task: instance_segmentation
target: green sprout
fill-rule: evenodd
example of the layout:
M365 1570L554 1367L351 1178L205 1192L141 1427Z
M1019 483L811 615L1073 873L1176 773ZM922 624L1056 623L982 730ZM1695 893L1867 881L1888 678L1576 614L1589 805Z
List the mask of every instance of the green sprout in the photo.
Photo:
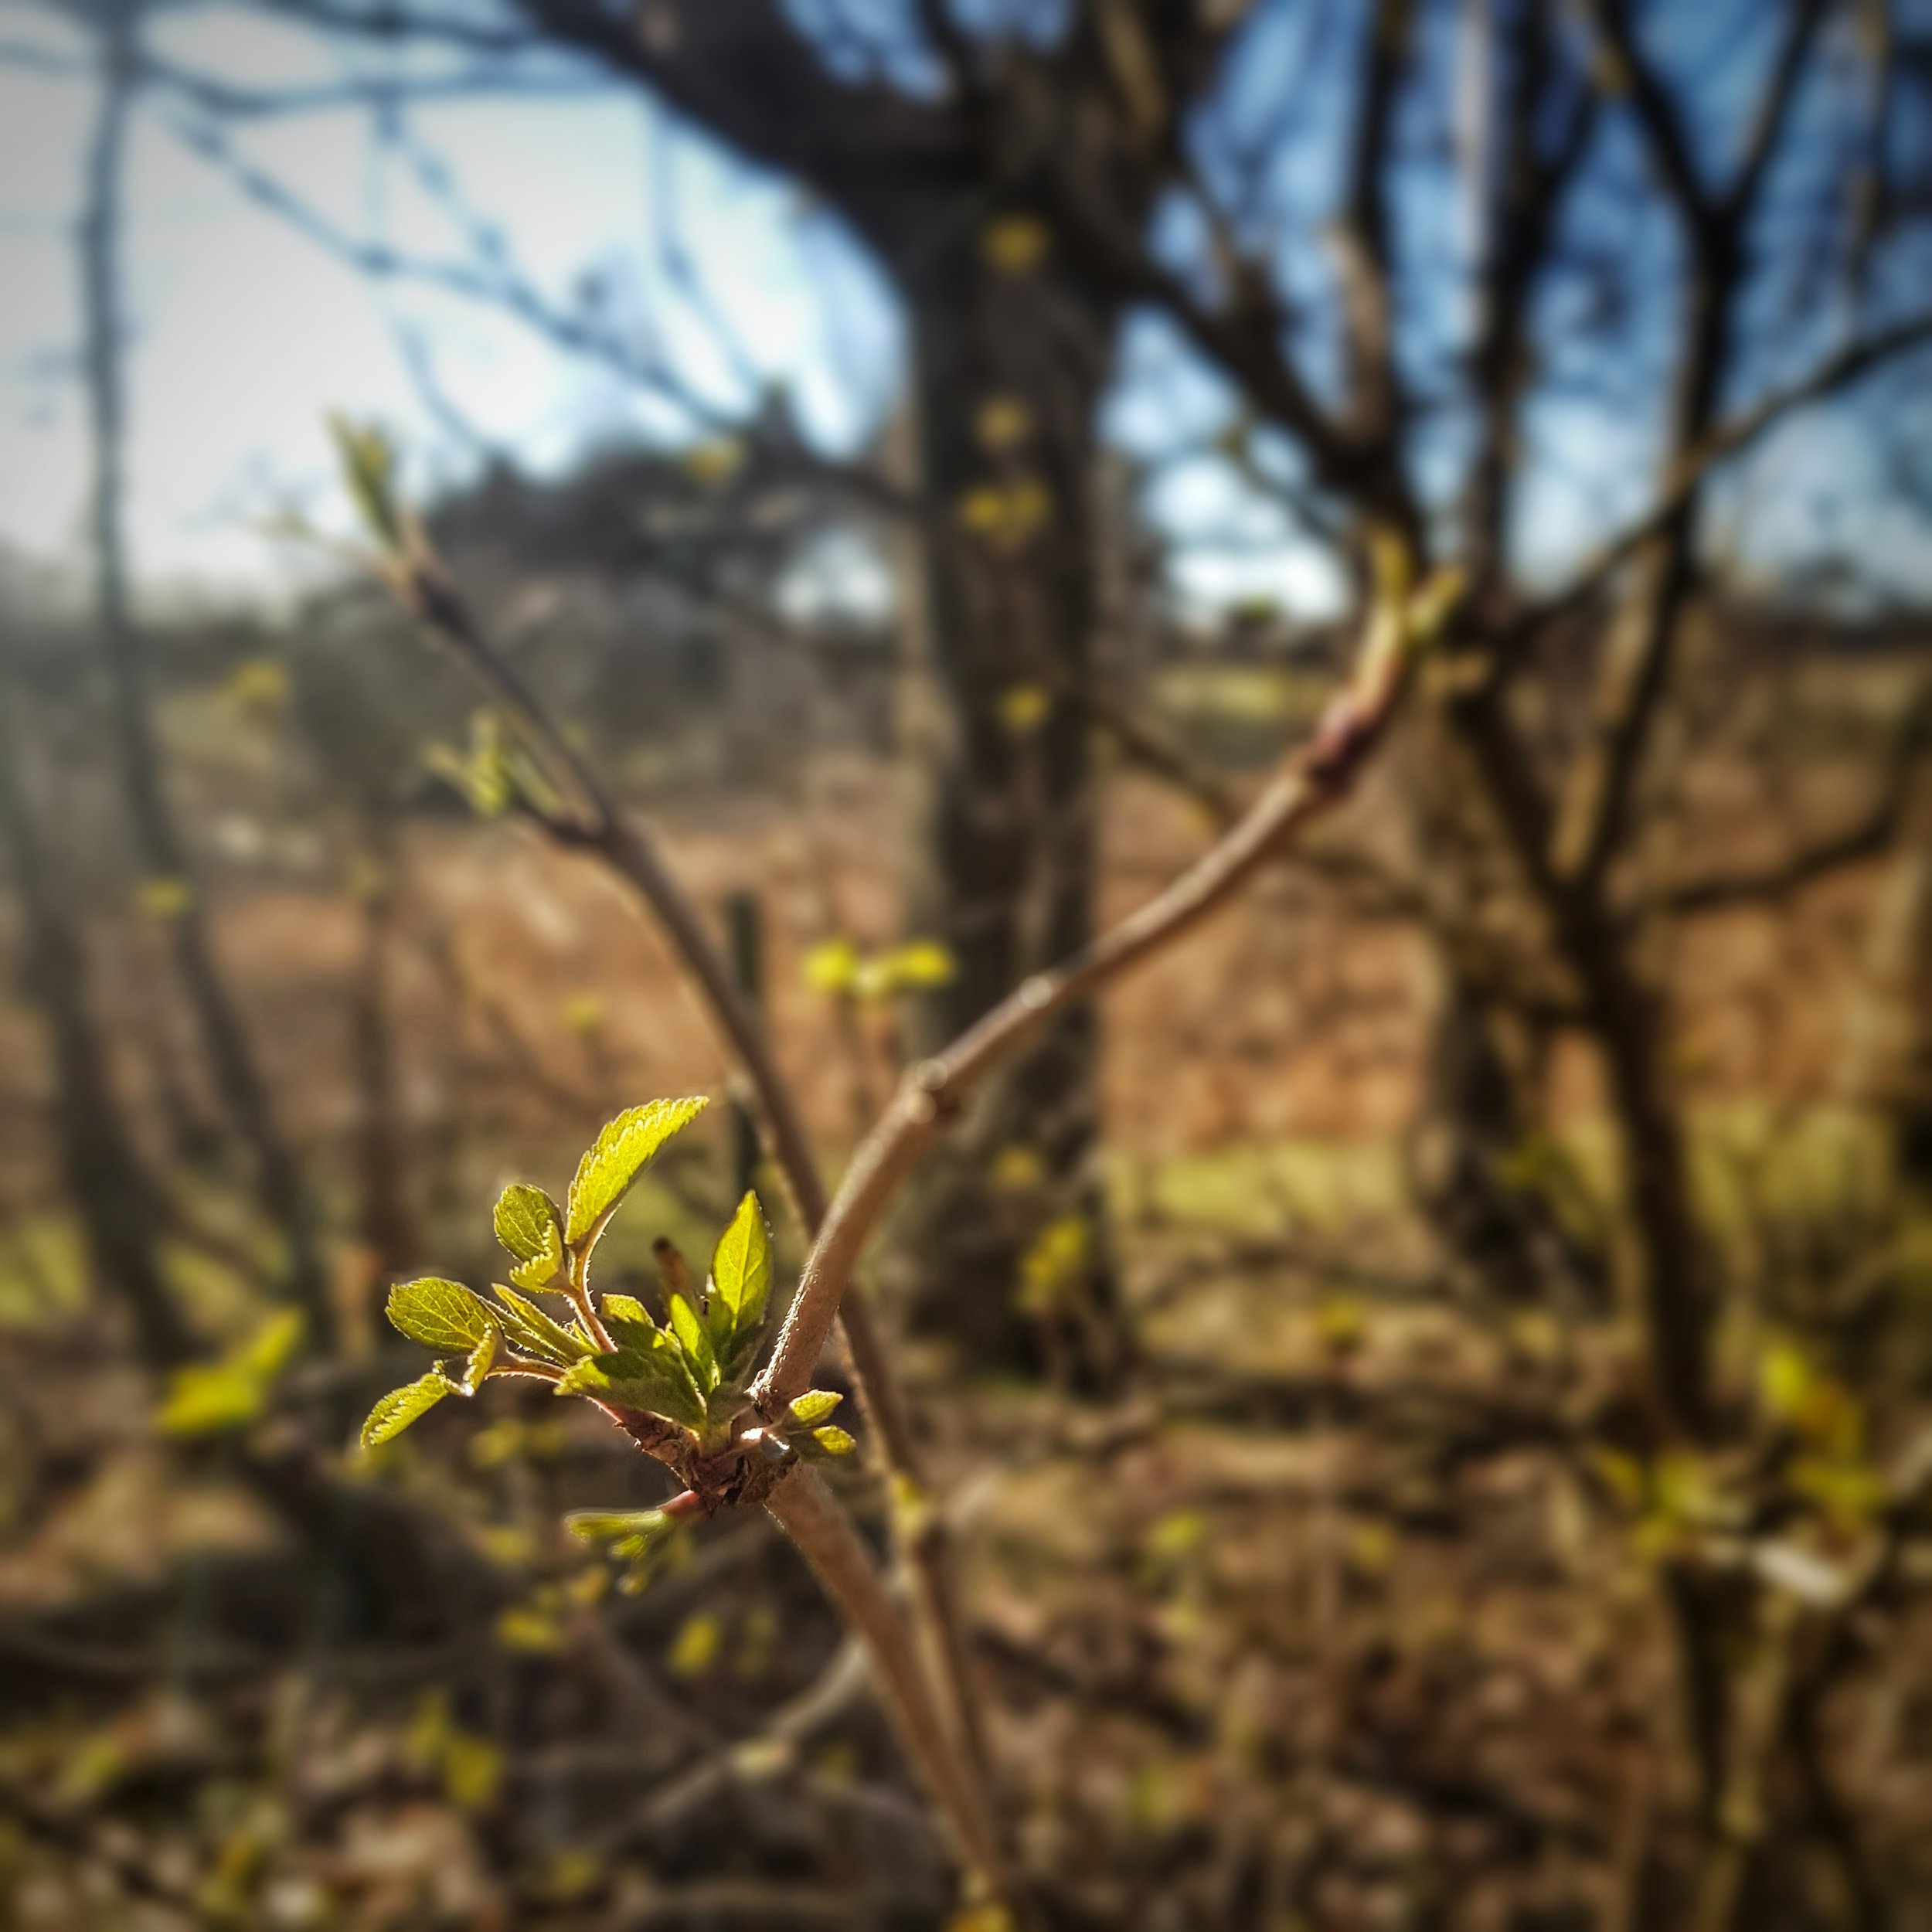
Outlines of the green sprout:
M699 1097L648 1102L612 1119L583 1157L562 1205L532 1182L515 1182L502 1192L493 1214L495 1233L509 1258L509 1282L492 1284L493 1301L457 1282L433 1276L395 1285L386 1304L391 1325L441 1356L426 1375L383 1396L371 1412L360 1437L366 1450L390 1440L449 1395L473 1396L491 1378L511 1375L549 1381L557 1395L587 1398L685 1481L686 1492L658 1510L581 1512L569 1526L644 1575L656 1563L679 1523L730 1502L759 1501L792 1464L851 1454L854 1439L828 1420L842 1398L834 1391L811 1389L794 1400L774 1427L757 1411L749 1387L772 1301L771 1235L756 1194L747 1192L718 1240L703 1293L672 1292L662 1324L636 1298L593 1291L590 1264L599 1240L644 1166L707 1104ZM563 1306L552 1312L537 1298L560 1298Z

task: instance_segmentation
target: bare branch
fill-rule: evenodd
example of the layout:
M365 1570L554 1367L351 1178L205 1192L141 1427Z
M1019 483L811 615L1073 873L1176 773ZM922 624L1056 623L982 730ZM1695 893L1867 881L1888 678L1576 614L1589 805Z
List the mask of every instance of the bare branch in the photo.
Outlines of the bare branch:
M1012 1889L997 1827L975 1783L963 1777L947 1724L939 1715L906 1627L849 1519L815 1470L795 1468L770 1492L766 1505L806 1560L849 1624L866 1641L901 1740L960 1839L960 1850L971 1866L1005 1896Z
M1678 109L1659 76L1636 44L1628 0L1583 0L1584 11L1599 35L1608 57L1604 78L1611 91L1627 94L1642 131L1662 182L1687 227L1701 235L1709 226L1715 213L1711 196L1698 172Z
M1855 821L1831 836L1802 847L1775 866L1754 871L1723 872L1677 883L1662 895L1661 906L1679 916L1696 916L1750 904L1784 900L1834 872L1879 855L1894 842L1903 823L1920 760L1932 740L1932 685L1919 691L1891 747L1886 768L1872 803Z
M762 1028L699 912L648 834L621 813L587 762L564 737L515 669L493 649L418 530L410 553L386 564L384 575L408 608L465 664L535 756L563 801L566 817L541 821L560 840L596 853L631 886L664 929L733 1060L744 1070L802 1223L815 1240L828 1217L827 1198L794 1094L776 1063ZM921 1511L919 1532L903 1539L915 1605L940 1675L947 1733L964 1768L954 1774L971 1788L986 1782L970 1686L968 1650L953 1578L951 1543L943 1515L930 1505ZM860 1404L893 1485L916 1499L926 1497L926 1485L902 1391L869 1306L856 1297L838 1317Z
M1613 572L1630 560L1684 508L1713 470L1750 447L1790 414L1843 390L1900 355L1932 341L1932 313L1906 319L1876 332L1828 359L1808 376L1773 392L1706 437L1673 463L1651 509L1590 556L1562 589L1519 611L1508 628L1508 639L1512 643L1577 610Z
M1798 90L1812 41L1828 9L1828 0L1798 0L1771 76L1762 94L1738 169L1718 211L1724 222L1738 225L1750 219Z
M936 1057L913 1068L850 1168L809 1257L771 1359L752 1392L764 1413L774 1417L807 1386L867 1239L904 1178L980 1080L1010 1057L1041 1027L1151 954L1175 941L1226 901L1291 838L1345 798L1387 728L1406 682L1415 649L1447 626L1461 594L1458 578L1438 580L1413 599L1393 584L1378 594L1354 681L1333 702L1320 730L1232 829L1165 892L1055 968L1031 978Z
M1353 362L1354 407L1358 426L1367 435L1388 434L1397 405L1392 318L1389 206L1396 104L1414 23L1414 0L1379 0L1364 24L1365 45L1345 204L1336 237L1341 289Z

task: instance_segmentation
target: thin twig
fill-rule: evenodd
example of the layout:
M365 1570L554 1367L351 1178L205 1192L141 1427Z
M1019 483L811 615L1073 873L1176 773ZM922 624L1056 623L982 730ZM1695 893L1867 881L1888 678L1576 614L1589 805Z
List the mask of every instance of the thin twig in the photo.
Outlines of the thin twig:
M1784 417L1853 383L1893 358L1932 340L1932 313L1915 316L1871 335L1825 360L1806 376L1770 393L1703 439L1673 463L1653 503L1644 515L1594 552L1561 589L1526 608L1509 627L1512 640L1526 636L1577 609L1614 571L1631 559L1685 508L1711 471L1754 444Z
M1393 717L1417 645L1428 641L1447 623L1460 595L1461 578L1440 580L1414 599L1385 588L1369 621L1358 673L1293 762L1270 783L1243 818L1169 889L1057 967L1029 978L939 1055L911 1069L874 1131L855 1156L808 1258L771 1359L752 1391L764 1413L774 1417L808 1385L868 1238L905 1177L981 1080L1014 1054L1038 1029L1128 968L1176 940L1226 901L1294 835L1345 797Z
M801 1467L774 1488L766 1506L800 1552L849 1624L866 1642L900 1740L958 1836L961 1855L1003 1896L1010 1896L1010 1883L997 1827L977 1780L961 1775L962 1764L949 1726L939 1712L916 1651L904 1641L904 1624L849 1519L815 1471Z
M732 1057L743 1071L762 1113L772 1149L802 1223L815 1240L828 1212L826 1193L792 1090L778 1068L764 1032L698 910L647 833L624 818L588 764L563 736L516 671L488 641L420 530L411 530L408 547L387 563L383 574L408 608L461 658L539 763L561 798L565 816L539 814L539 823L559 841L594 852L629 883L663 927ZM971 1659L955 1583L950 1536L941 1512L925 1502L927 1490L903 1394L869 1306L855 1297L838 1316L859 1401L897 1499L896 1520L918 1526L901 1538L916 1618L923 1628L925 1651L940 1673L937 1693L983 1811L989 1777L970 1679Z

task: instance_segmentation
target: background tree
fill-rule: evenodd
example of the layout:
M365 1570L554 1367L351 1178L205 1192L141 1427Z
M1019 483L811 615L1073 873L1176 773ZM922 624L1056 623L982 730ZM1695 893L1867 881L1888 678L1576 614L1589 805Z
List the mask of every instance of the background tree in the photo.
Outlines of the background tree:
M902 308L910 404L875 460L816 451L781 403L706 421L759 487L808 483L910 558L896 611L916 675L914 770L930 782L906 899L961 968L903 1055L913 1066L829 1204L761 1028L719 978L704 920L575 736L547 667L494 643L499 599L465 600L468 568L376 518L385 570L408 607L471 669L563 801L526 815L615 873L668 927L765 1103L811 1247L798 1309L757 1388L778 1410L802 1387L836 1309L873 1382L869 1309L846 1291L903 1182L913 1311L961 1335L981 1362L1024 1357L1057 1298L1100 1299L1093 991L1145 929L1116 928L1096 964L1079 947L1093 921L1104 747L1237 828L1177 903L1190 925L1329 804L1379 736L1386 710L1321 696L1286 776L1197 770L1114 628L1123 565L1098 471L1128 447L1226 529L1191 532L1196 561L1248 525L1322 574L1373 638L1434 597L1453 620L1362 811L1297 854L1283 890L1411 930L1427 946L1435 1018L1413 1174L1436 1223L1426 1264L1384 1228L1312 1245L1285 1209L1247 1240L1264 1272L1218 1331L1188 1258L1114 1311L1133 1348L1094 1342L1129 1398L1074 1417L974 1384L945 1412L993 1467L1076 1462L1073 1494L1047 1512L1064 1562L1075 1517L1100 1551L1080 1578L1106 1609L1054 1651L1026 1619L963 1616L923 1526L945 1522L891 1396L868 1418L931 1640L902 1672L893 1616L870 1595L868 1627L903 1715L925 1671L937 1729L983 1757L1033 1834L1030 1879L1066 1921L1348 1922L1386 1862L1359 1794L1365 1786L1451 1837L1475 1817L1511 1847L1517 1922L1537 1922L1523 1869L1573 1858L1604 1923L1883 1923L1909 1865L1846 1798L1858 1762L1832 1714L1858 1694L1878 1704L1911 1670L1913 1544L1931 1477L1911 1278L1910 1148L1884 1124L1857 1141L1875 1180L1801 1213L1780 1168L1717 1131L1692 1022L1704 934L1754 907L1789 944L1923 822L1927 699L1910 655L1869 717L1831 713L1855 747L1843 818L1809 808L1806 622L1869 645L1897 560L1868 542L1835 577L1802 553L1830 526L1815 502L1778 514L1800 416L1881 446L1920 420L1927 310L1923 42L1903 14L1794 1L1685 11L1620 4L784 8L734 1L369 9L290 0L273 10L394 70L324 91L372 106L382 139L439 88L505 88L563 72L634 87L808 186L862 240ZM143 70L175 124L258 202L353 265L494 303L641 384L679 385L608 305L546 301L485 227L457 261L408 257L328 224L248 158L236 130L317 103L153 63ZM1407 1613L1437 1595L1548 1588L1535 1605L1576 1637L1543 1673L1526 1640L1505 1662L1533 1714L1500 1724ZM1025 1718L1047 1697L1192 1754L1172 1835L1138 1776L1125 1825ZM1255 1460L1179 1482L1189 1426L1257 1422L1317 1446L1294 1466L1314 1528L1241 1515ZM1923 869L1889 874L1865 991L1910 968ZM1173 501L1151 510L1176 556L1155 608L1131 614L1179 655L1172 604L1190 559ZM1274 1306L1313 1281L1312 1338L1286 1366L1267 1355ZM929 1781L997 1864L998 1825L947 1794L946 1750L914 1728ZM989 1744L964 1665L1005 1665ZM1131 403L1151 365L1192 406ZM1290 1572L1229 1580L1264 1549L1292 1549ZM790 623L766 580L745 601L781 634Z

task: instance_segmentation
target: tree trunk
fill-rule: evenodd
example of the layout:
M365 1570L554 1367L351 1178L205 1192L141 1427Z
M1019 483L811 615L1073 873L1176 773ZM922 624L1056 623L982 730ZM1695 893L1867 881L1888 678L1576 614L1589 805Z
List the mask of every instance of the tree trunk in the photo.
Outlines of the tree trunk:
M366 829L359 869L363 923L362 954L355 991L352 1052L359 1102L357 1147L359 1187L359 1232L374 1278L385 1281L416 1262L418 1246L406 1182L410 1166L389 1009L389 958L395 924L396 842L386 825L379 823Z
M979 230L957 223L922 254L905 290L912 333L915 475L933 524L923 548L913 676L937 692L906 749L914 796L906 909L912 930L943 938L957 964L952 981L921 999L911 1032L915 1053L932 1049L966 1028L1028 976L1083 942L1094 925L1096 828L1091 760L1081 709L1063 694L1090 675L1095 617L1094 419L1114 318L1080 302L1044 263L1002 267ZM898 1262L913 1327L953 1338L975 1364L1032 1369L1052 1362L1084 1382L1106 1376L1117 1353L1099 1155L1097 1019L1084 1008L1056 1026L985 1093L915 1185L898 1223Z
M14 724L7 667L0 664L0 835L12 869L22 913L26 988L46 1017L53 1047L56 1079L55 1107L63 1179L77 1213L97 1283L127 1308L142 1359L155 1369L172 1366L196 1353L196 1342L158 1269L154 1194L125 1128L89 1005L86 952L52 882L19 760L22 736Z
M145 665L129 604L123 514L124 404L117 251L121 172L128 122L137 80L138 0L108 0L98 16L101 103L88 162L86 209L78 235L85 340L84 363L95 469L90 509L97 621L111 675L114 719L121 777L138 862L148 879L179 888L179 906L170 920L175 963L205 1048L216 1094L253 1161L262 1204L288 1242L287 1291L304 1308L315 1338L326 1342L333 1333L310 1209L296 1164L277 1128L247 1039L211 949L202 907L166 793L152 723Z

